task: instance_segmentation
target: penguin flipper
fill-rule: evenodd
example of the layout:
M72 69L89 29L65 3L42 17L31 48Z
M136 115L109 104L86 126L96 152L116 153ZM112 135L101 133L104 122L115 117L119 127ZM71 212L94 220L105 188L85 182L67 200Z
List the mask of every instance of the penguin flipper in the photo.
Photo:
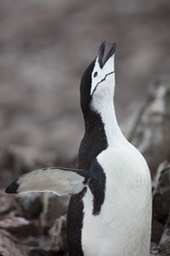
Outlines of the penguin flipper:
M50 167L51 168L44 168L32 171L28 173L22 175L11 183L8 186L5 191L7 193L11 193L15 194L29 192L52 192L58 195L59 196L72 195L80 193L84 188L86 185L87 178L86 175L87 174L85 170L79 170Z

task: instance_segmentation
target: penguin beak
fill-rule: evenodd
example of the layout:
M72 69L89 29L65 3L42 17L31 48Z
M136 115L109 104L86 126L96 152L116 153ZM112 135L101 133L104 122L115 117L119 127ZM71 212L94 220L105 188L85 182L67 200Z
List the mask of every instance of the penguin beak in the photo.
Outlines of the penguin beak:
M98 52L98 56L97 56L100 67L102 68L103 64L103 60L105 49L106 41L103 41L100 47Z
M98 52L98 56L97 56L100 67L101 68L103 68L106 63L109 59L111 57L112 57L115 52L116 48L116 43L113 44L110 50L104 60L104 55L105 51L106 41L104 41L101 45Z

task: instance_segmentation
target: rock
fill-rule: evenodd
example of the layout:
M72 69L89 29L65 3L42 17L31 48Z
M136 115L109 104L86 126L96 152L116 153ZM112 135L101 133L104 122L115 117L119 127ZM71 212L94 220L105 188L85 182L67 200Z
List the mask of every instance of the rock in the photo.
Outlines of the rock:
M159 254L160 250L159 246L155 243L151 242L151 245L150 256L160 256L160 252Z
M8 232L4 230L0 230L0 255L3 256L27 256L26 250L22 247L21 246L13 236L8 233Z
M52 193L44 193L43 196L43 204L44 206L42 215L43 225L44 226L48 228L48 227L52 227L56 221L56 219L66 214L68 206L69 201L69 197L59 197Z
M156 180L154 183L155 188L153 192L153 207L154 217L159 221L164 224L165 224L169 214L170 210L170 166L169 164L165 165L164 163L164 167L160 172L160 166L158 169L158 173L156 177L157 182Z
M131 130L131 134L129 136L131 143L135 145L144 155L150 167L152 174L154 175L158 165L163 161L170 158L170 150L169 146L170 142L170 132L169 134L170 128L170 76L162 76L154 81L150 86L148 96L140 112L136 121Z
M32 192L34 193L29 193L22 195L18 195L15 197L16 201L16 206L17 204L18 211L20 215L27 219L34 219L38 217L41 213L43 209L42 197L42 193L36 193Z
M152 241L156 243L158 245L159 243L159 251L160 255L170 255L169 251L170 245L170 165L167 161L163 161L165 162L161 163L157 170L157 172L154 180L153 181L153 212L152 233Z
M159 244L159 242L162 236L164 229L164 225L157 220L156 219L154 216L152 223L152 234L151 241L157 244Z
M50 247L58 251L66 251L67 249L67 234L66 230L67 228L66 219L66 215L61 217L57 219L56 220L53 226L49 231L49 235L51 236L51 245Z
M14 217L16 216L10 217L10 216L2 220L0 220L0 229L3 229L8 231L12 234L18 237L22 238L27 237L33 235L37 235L39 232L38 228L34 223L27 220L21 217Z
M14 208L15 210L14 196L10 196L6 194L5 195L3 191L0 191L0 216L10 213L10 210L11 212Z
M165 254L166 255L170 255L170 213L169 211L169 216L166 223L162 237L160 241L160 248L161 252Z
M68 256L65 251L52 251L50 250L48 251L40 249L33 249L35 250L31 250L28 255L29 256Z
M1 175L0 184L0 188L4 188L4 185L8 186L7 185L11 180L15 178L21 174L27 172L30 168L29 164L24 161L20 154L17 154L17 153L13 151L15 150L2 148L0 150L0 171Z
M17 174L18 169L19 171L22 164L22 159L18 157L17 156L12 150L8 149L1 149L0 152L0 168L3 170L13 170L13 172L16 172L15 174Z

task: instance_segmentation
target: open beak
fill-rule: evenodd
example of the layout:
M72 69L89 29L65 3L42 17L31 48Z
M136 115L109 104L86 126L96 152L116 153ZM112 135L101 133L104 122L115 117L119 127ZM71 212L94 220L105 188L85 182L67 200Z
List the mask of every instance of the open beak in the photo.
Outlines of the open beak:
M112 55L113 57L114 52L115 54L116 47L116 43L113 44L110 50L104 60L104 56L105 50L106 41L104 41L101 45L98 52L98 56L97 56L100 67L103 68L105 64Z

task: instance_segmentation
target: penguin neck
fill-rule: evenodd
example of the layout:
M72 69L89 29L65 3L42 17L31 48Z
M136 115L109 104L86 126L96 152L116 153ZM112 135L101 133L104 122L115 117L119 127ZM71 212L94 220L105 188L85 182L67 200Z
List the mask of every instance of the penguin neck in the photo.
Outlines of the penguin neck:
M113 98L111 95L106 95L105 97L101 99L99 98L94 99L92 105L94 109L101 117L101 119L104 129L108 145L108 146L112 146L123 143L126 143L127 141L125 137L121 131L119 126L117 120Z
M103 132L105 132L104 129L104 125L100 114L93 109L90 108L88 112L84 115L85 129L85 133L93 133L97 128L97 130L101 130L102 128Z
M79 151L78 164L79 168L89 168L91 164L91 163L101 151L105 150L108 146L107 140L105 132L104 127L100 114L99 114L91 108L87 107L89 108L84 108L82 109L84 117L85 127L85 132L82 140L80 146Z

